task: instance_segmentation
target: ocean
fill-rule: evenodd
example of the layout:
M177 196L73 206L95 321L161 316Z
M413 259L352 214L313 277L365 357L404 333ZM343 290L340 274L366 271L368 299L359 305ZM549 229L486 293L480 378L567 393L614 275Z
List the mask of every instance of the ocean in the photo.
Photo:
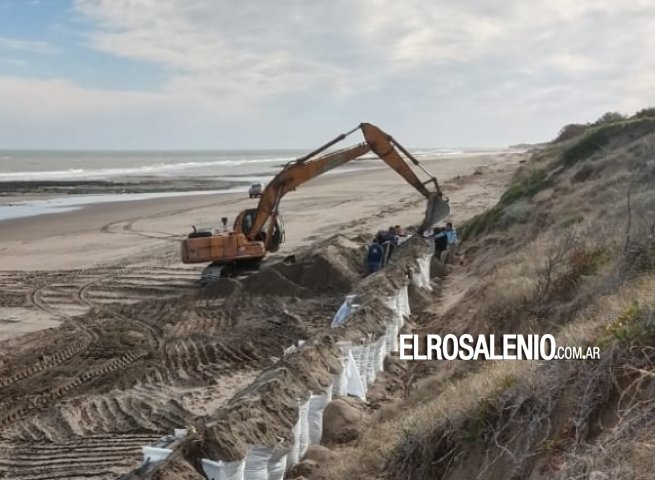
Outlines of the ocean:
M268 182L284 164L306 154L308 150L146 151L54 151L0 150L0 221L15 218L76 210L87 204L183 195L246 191L251 182ZM332 171L328 174L341 174L379 165L377 157L368 155ZM444 149L424 149L413 152L418 158L464 153L460 150ZM41 198L19 199L24 194ZM134 186L141 189L134 192Z
M281 150L259 151L60 151L0 151L0 182L17 181L59 180L64 181L87 180L110 180L120 177L140 177L147 176L168 177L191 176L197 177L204 176L218 177L237 173L243 176L260 175L273 172L277 166L302 155L303 151Z

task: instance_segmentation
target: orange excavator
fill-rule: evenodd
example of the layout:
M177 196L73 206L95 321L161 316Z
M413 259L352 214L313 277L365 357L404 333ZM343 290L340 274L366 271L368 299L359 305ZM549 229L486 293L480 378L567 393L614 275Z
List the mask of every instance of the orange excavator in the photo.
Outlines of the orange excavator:
M231 232L213 234L209 232L194 232L182 241L182 259L184 263L210 263L225 270L222 276L228 271L238 270L242 266L255 265L263 259L267 253L277 251L284 240L284 231L279 215L280 202L285 194L313 178L372 151L398 173L427 199L427 206L424 220L419 228L420 232L433 226L449 214L450 206L440 189L436 178L420 164L418 160L388 134L370 123L362 123L350 131L337 137L304 156L288 163L268 184L263 191L257 207L244 210L238 214ZM366 141L351 147L318 155L352 134L360 129ZM422 182L408 163L399 153L403 153L412 164L422 170L429 178Z

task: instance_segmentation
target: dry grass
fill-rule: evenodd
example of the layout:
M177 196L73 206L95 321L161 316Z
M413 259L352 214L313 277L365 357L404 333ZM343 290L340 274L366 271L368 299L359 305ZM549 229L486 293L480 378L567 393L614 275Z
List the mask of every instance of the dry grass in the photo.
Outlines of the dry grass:
M424 382L406 398L383 408L375 414L361 439L355 444L342 451L339 462L331 467L328 478L376 478L386 470L394 478L422 479L433 478L465 478L451 475L456 462L481 451L486 452L474 466L480 479L493 469L519 468L537 453L546 456L551 456L576 447L570 457L566 457L566 469L572 474L590 464L590 458L585 442L590 433L597 428L594 423L610 397L613 385L621 383L619 377L633 375L636 363L631 354L641 355L640 346L625 350L630 354L624 356L620 338L615 338L603 348L603 362L490 362L472 368L469 374L455 381L452 372L445 371ZM655 276L646 276L634 281L617 292L602 297L557 334L558 345L596 345L607 337L606 327L632 308L635 300L641 305L655 305ZM634 399L623 392L620 416L630 429L640 423L625 415L637 415L641 417L652 411L641 400L637 411ZM572 378L576 408L564 409L562 402L570 391L562 389L565 378ZM648 360L639 367L642 381L655 375ZM640 391L644 385L632 382L622 388L621 392ZM649 446L637 437L630 448L643 452ZM570 416L562 427L556 415ZM613 458L609 449L605 454L609 459Z
M651 118L647 121L610 123L535 155L496 207L472 220L463 231L469 238L464 247L473 260L467 269L479 278L443 316L432 323L437 333L553 333L561 345L586 345L602 347L601 361L442 363L430 366L431 376L420 380L406 397L376 411L362 439L342 452L341 461L332 467L330 478L379 478L383 475L402 479L463 478L497 479L528 478L535 472L557 479L588 479L593 471L598 478L635 479L652 478L655 455L655 348L651 348L655 334L655 156L655 137Z

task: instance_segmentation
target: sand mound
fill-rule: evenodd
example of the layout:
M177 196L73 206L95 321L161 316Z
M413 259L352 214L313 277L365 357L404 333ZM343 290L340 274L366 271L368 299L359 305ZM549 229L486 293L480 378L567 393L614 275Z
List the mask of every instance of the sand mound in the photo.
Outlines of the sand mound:
M324 480L325 476L321 475L321 469L320 465L316 462L312 460L304 460L294 465L294 466L289 474L289 478L293 480Z
M399 288L400 288L406 283L407 277L405 274L398 275L399 271L388 272L386 269L368 276L359 283L356 288L355 293L373 297L387 297L396 294Z
M284 264L278 264L268 268L264 268L260 271L250 276L243 280L243 288L242 292L251 295L283 296L298 297L304 297L311 296L312 292L307 288L303 286L303 283L294 281L284 274Z
M328 479L326 470L328 466L335 462L338 457L336 453L325 447L320 445L310 445L302 461L294 466L291 471L289 477L295 479L321 480Z
M390 265L397 264L403 264L413 263L415 259L421 256L432 253L432 249L431 242L417 235L410 238L395 249L390 261Z
M329 338L325 336L319 344L309 346L291 354L284 358L273 367L265 371L250 385L239 393L213 415L200 434L204 440L201 453L206 458L218 458L229 461L243 459L247 453L247 445L289 448L293 442L293 429L298 419L298 403L300 399L307 399L311 393L323 391L329 387L333 374L339 372L338 352Z
M359 280L366 274L365 265L365 253L362 246L341 236L334 236L325 241L318 244L313 248L299 255L295 263L288 264L280 263L273 267L282 275L293 282L310 290L327 294L342 293L348 293Z
M224 296L235 295L258 295L305 298L317 295L347 294L366 273L364 265L365 253L362 246L341 236L334 236L327 240L315 245L296 255L293 261L282 261L264 267L258 272L251 275L240 281L241 288L235 289L233 285L216 288L216 294Z
M181 458L175 458L166 462L165 467L156 471L153 475L149 477L152 480L204 480L205 477L201 474L192 466Z
M363 412L363 403L353 397L337 397L328 404L324 412L323 421L323 432L322 442L328 445L348 443L359 438L363 424L364 413Z
M374 340L386 333L386 328L392 320L394 315L393 311L384 303L385 298L382 296L362 296L360 301L365 302L360 304L354 311L343 326L334 329L337 333L341 335L342 339L357 342L364 338L371 336Z
M320 465L326 465L334 461L337 456L335 452L324 446L320 445L310 445L307 450L303 459L313 461Z

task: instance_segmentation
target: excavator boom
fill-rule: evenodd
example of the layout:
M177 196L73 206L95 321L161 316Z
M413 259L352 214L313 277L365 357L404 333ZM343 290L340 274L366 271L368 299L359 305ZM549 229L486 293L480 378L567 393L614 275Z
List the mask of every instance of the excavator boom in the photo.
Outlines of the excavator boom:
M278 207L283 196L303 183L369 152L371 147L366 143L362 143L355 146L334 152L313 160L306 157L290 162L269 183L264 190L260 199L254 221L247 233L248 239L253 240L257 238L268 221L269 227L266 237L267 248L269 245L269 239L273 238L271 231L278 213Z
M267 249L273 246L271 242L274 224L277 217L280 201L285 194L308 180L372 151L400 175L418 191L428 199L428 205L425 217L420 229L423 230L432 226L447 216L450 210L449 205L444 199L436 178L420 165L420 162L390 136L376 126L369 123L363 123L350 131L337 137L310 153L286 165L269 183L263 191L252 226L245 232L251 241L261 237L265 224L269 225L264 236ZM361 130L366 142L316 158L312 158L344 139L357 130ZM429 177L427 181L422 182L406 161L401 156L396 147L415 165L422 169ZM428 187L431 183L435 187L433 192Z
M367 123L362 123L360 127L366 140L372 151L398 173L417 190L427 198L427 204L424 218L419 228L420 232L432 227L450 214L450 206L448 202L443 196L436 178L426 169L420 163L413 155L386 133L374 125ZM409 160L429 177L427 181L422 182L408 164L400 155L398 151L399 149ZM431 183L434 187L434 192L427 188Z

